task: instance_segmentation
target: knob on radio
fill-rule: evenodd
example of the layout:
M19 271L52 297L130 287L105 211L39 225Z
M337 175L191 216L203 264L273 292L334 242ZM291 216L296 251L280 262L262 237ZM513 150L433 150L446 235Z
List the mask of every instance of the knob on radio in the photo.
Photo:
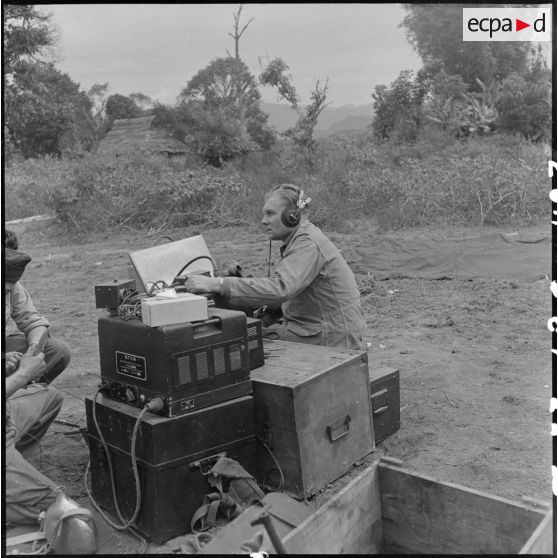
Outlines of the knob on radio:
M136 395L133 390L129 389L131 388L126 388L125 393L126 402L129 403L134 403L136 400Z

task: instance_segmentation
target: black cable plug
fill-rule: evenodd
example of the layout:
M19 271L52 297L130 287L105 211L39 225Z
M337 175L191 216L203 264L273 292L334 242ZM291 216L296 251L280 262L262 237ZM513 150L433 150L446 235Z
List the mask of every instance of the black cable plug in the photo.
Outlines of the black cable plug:
M144 408L149 411L152 412L159 412L163 410L164 406L164 402L162 398L158 397L156 397L147 403Z

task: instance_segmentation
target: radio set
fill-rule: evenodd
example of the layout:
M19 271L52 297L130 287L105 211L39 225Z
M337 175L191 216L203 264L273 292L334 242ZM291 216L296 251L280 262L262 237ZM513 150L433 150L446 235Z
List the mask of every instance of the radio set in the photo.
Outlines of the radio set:
M155 327L146 326L140 319L124 320L117 316L107 316L99 318L98 325L102 393L107 397L142 408L149 400L159 397L164 401L163 415L171 417L242 396L251 393L250 368L246 316L241 312L210 308L208 320Z
M215 307L214 303L199 295L170 293L169 298L147 295L146 291L159 282L171 285L175 281L177 250L193 249L204 254L189 259L200 263L202 273L212 273L212 262L201 236L184 240L130 254L137 280L116 280L95 285L96 307L108 310L109 314L99 318L98 327L102 394L107 398L141 408L157 397L164 403L159 413L170 418L250 394L252 390L250 370L264 365L262 328L259 320L247 316L244 312ZM158 253L160 265L154 266L153 260ZM136 290L138 279L141 286Z

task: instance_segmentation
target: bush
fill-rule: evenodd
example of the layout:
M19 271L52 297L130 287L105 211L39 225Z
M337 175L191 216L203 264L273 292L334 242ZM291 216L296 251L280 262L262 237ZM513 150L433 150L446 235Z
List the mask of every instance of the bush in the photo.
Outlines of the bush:
M58 161L36 160L34 166L25 161L23 166L14 165L7 177L7 191L12 192L11 199L16 199L15 192L26 192L25 184L29 185L30 171L41 168L43 172L39 182L33 183L33 190L38 191L42 187L42 200L68 232L82 233L121 228L141 228L147 230L207 223L224 224L234 219L239 203L246 194L244 185L237 176L211 168L189 169L179 162L156 156L147 157L139 155L117 158L90 156L77 161Z
M5 167L5 216L6 220L18 219L51 212L50 205L52 198L68 188L76 162L50 157L42 157L23 160L15 159Z
M516 133L520 133L530 139L550 141L551 137L551 123L550 119L551 109L551 87L550 82L543 79L535 80L528 80L515 73L507 77L503 82L501 95L496 104L499 115L499 124L501 129Z
M547 194L550 184L545 171L548 157L543 147L518 137L503 134L460 141L448 133L434 128L423 128L416 142L403 144L394 142L373 143L363 134L349 139L329 140L327 164L322 168L320 197L325 197L336 216L328 224L346 222L353 217L374 217L382 226L397 228L436 224L493 224L533 222L546 216L548 211Z
M319 141L313 168L309 168L304 159L288 142L280 142L268 152L251 152L219 168L197 166L191 161L138 155L125 158L89 156L73 160L47 158L14 162L6 168L5 195L7 220L53 211L66 231L79 234L123 228L141 229L147 232L196 224L213 226L254 223L260 220L264 194L273 185L285 182L298 184L313 198L311 217L317 225L330 230L344 230L346 225L361 218L368 218L383 227L396 228L426 225L531 223L547 217L549 205L548 195L551 185L545 173L550 155L543 144L530 142L522 137L504 134L460 140L436 127L423 127L413 143L375 142L369 132L345 133Z

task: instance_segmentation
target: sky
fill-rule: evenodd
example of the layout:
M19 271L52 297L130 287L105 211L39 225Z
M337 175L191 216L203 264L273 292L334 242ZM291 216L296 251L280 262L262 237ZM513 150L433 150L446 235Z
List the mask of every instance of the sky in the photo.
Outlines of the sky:
M239 4L61 4L42 6L43 10L52 13L52 20L58 30L59 39L56 67L66 73L85 90L95 83L110 83L109 94L140 92L165 104L174 103L180 91L195 74L216 58L227 56L227 50L234 54L234 40L228 35L233 29L233 15ZM254 18L240 40L240 56L256 77L260 72L259 58L264 62L279 56L288 64L293 83L303 102L307 102L316 80L329 80L329 98L333 106L369 104L375 84L389 85L404 69L417 70L421 65L420 59L407 42L404 31L399 25L405 14L400 4L243 4L241 25ZM259 88L265 102L279 102L276 90L263 86Z

